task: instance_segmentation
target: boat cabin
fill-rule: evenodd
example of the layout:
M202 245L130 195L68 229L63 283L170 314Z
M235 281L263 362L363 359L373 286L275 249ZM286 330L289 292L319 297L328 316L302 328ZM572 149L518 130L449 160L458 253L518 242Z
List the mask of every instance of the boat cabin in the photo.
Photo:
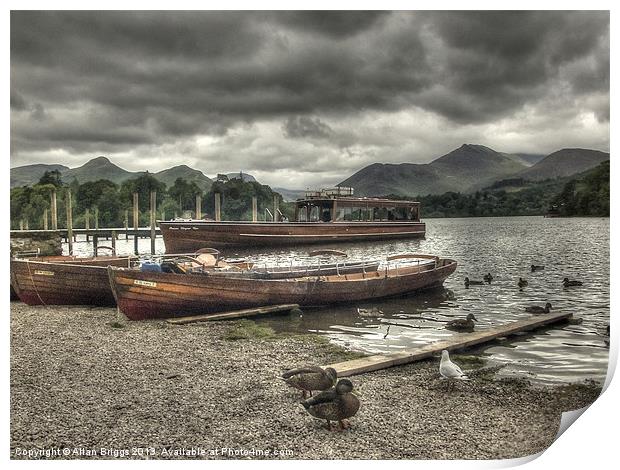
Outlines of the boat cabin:
M318 191L306 192L304 198L296 201L295 218L296 222L376 222L380 221L409 222L420 222L420 202L362 197L353 197L353 188L338 188Z

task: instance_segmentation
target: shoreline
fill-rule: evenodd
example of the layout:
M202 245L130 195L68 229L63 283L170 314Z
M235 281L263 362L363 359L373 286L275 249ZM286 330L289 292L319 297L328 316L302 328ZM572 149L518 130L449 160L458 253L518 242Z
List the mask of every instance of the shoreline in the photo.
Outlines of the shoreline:
M600 393L600 384L586 383L557 386L534 386L521 379L497 379L489 368L481 368L473 356L452 355L472 380L457 383L451 391L438 376L438 358L351 377L363 407L351 421L351 430L328 433L324 423L310 416L299 403L300 393L287 387L279 377L284 369L307 364L322 365L359 357L317 335L278 334L249 320L212 322L173 326L162 321L128 322L112 308L66 307L31 307L15 302L11 304L11 458L104 458L173 459L177 458L394 459L497 459L521 457L541 452L552 443L558 430L561 412L581 408L593 402ZM44 455L54 449L78 449L77 454Z

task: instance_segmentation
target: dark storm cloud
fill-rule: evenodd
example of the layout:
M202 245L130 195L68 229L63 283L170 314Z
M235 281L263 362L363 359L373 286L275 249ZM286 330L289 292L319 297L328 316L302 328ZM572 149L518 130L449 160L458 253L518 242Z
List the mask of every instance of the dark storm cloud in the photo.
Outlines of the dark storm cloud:
M421 109L458 124L490 124L529 106L547 109L551 120L555 108L574 108L576 113L590 110L603 122L609 117L609 14L605 12L162 12L45 12L21 11L11 13L11 135L13 155L61 147L69 152L122 151L140 145L160 145L204 135L223 136L233 127L265 121L281 122L285 137L320 139L343 145L337 134L348 130L325 125L375 112Z
M319 119L305 116L297 116L288 118L283 127L284 133L287 137L296 138L307 138L305 137L323 139L328 138L334 134L334 131L326 124Z

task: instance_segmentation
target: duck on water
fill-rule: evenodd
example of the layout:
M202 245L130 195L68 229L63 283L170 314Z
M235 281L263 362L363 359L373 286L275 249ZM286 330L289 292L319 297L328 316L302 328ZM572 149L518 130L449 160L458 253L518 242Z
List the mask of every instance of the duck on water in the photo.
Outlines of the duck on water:
M526 307L525 310L526 312L536 314L542 314L549 313L552 308L552 304L548 302L547 302L545 306L546 307L534 306Z
M465 319L457 319L449 321L446 325L446 328L449 329L459 331L473 331L475 326L474 322L478 321L473 313L469 313Z

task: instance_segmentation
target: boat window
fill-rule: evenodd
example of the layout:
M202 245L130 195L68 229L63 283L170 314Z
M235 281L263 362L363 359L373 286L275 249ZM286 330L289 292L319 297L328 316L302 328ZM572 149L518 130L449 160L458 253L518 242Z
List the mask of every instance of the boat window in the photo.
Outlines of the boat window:
M320 221L319 220L319 208L316 206L310 206L310 208L309 221L314 222Z
M388 212L387 208L383 207L376 207L373 209L374 213L374 217L373 215L374 220L378 220L380 221L389 219L388 218Z
M354 221L359 221L363 220L363 209L359 207L353 207L351 211L351 220Z
M399 221L408 220L409 218L408 208L406 207L396 207L393 212L394 216L394 220Z

